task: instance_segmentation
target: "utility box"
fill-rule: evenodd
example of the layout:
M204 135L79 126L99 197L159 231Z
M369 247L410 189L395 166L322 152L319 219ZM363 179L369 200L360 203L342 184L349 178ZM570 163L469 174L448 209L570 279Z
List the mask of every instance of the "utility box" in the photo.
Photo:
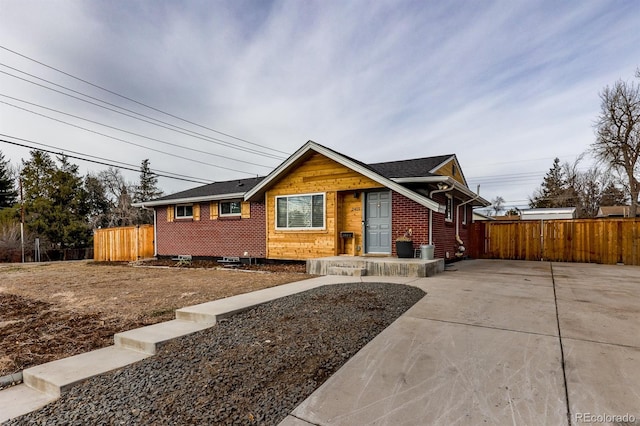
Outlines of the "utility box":
M433 245L422 245L420 246L421 254L421 258L425 260L433 260L434 258L434 254L435 246Z

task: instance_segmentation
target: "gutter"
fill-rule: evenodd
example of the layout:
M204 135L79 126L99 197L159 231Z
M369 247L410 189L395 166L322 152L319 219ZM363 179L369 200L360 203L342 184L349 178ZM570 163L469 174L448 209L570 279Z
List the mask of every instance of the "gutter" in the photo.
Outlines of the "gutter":
M245 195L245 192L224 194L182 198L158 200L135 203L131 203L132 207L140 207L144 208L176 204L182 204L195 203L207 201L211 201L235 199L243 199Z

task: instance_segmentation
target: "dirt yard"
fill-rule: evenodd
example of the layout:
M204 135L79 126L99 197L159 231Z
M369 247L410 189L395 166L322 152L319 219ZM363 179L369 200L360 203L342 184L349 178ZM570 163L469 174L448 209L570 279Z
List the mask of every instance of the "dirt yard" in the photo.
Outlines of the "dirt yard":
M124 264L111 265L88 262L62 262L44 264L0 265L0 377L35 365L111 345L114 333L173 319L175 309L308 278L300 265L268 266L261 268L253 266L251 270L228 270L197 268L155 267L135 267Z

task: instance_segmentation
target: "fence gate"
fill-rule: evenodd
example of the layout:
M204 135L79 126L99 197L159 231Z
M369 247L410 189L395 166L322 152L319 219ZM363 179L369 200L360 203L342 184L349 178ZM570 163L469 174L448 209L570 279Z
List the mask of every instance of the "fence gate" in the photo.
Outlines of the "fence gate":
M616 219L586 219L535 221L475 222L472 229L472 248L470 255L477 258L511 259L518 260L546 260L560 262L577 262L611 264L622 263L628 265L640 265L640 219L614 218Z

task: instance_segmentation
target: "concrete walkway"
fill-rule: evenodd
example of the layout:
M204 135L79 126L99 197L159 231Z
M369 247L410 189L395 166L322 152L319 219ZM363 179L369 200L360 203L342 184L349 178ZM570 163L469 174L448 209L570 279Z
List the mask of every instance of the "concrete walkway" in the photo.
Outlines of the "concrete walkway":
M545 424L640 424L640 271L638 267L486 260L460 262L439 276L412 281L429 294L365 347L283 421L281 425L334 425L511 424L522 425ZM362 281L375 281L376 277L363 277Z

